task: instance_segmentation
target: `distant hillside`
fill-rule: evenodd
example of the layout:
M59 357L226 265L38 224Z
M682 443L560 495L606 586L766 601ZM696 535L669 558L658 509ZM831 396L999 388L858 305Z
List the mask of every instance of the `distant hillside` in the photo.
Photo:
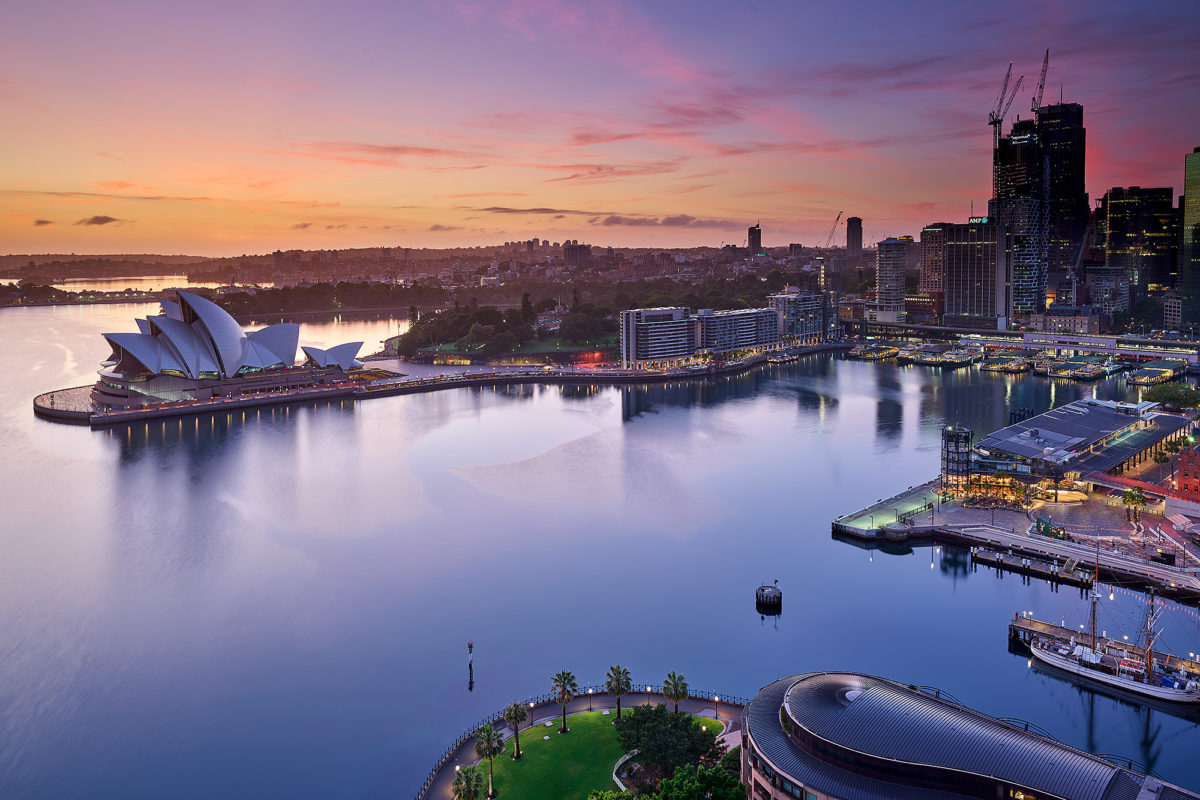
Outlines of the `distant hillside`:
M10 269L27 266L30 261L39 264L58 262L71 262L85 260L98 260L173 265L188 264L207 260L206 256L172 255L144 254L81 255L71 254L15 254L13 255L0 255L0 269Z

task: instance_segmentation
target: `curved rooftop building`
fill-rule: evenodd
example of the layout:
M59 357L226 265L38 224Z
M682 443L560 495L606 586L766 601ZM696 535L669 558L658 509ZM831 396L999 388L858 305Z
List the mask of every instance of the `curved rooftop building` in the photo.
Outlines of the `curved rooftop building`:
M308 388L338 382L349 370L363 365L356 357L362 342L342 344L328 350L305 347L306 361L299 367L296 363L300 326L293 323L281 323L246 333L231 315L209 299L190 292L178 291L178 302L161 299L162 314L136 320L138 332L102 334L112 348L100 371L100 380L92 390L92 402L102 409L125 409L172 402L208 400Z
M761 800L963 800L970 797L982 800L1181 800L1200 796L1121 766L1102 758L923 691L882 678L857 673L827 672L792 676L765 686L743 712L742 780L750 798Z

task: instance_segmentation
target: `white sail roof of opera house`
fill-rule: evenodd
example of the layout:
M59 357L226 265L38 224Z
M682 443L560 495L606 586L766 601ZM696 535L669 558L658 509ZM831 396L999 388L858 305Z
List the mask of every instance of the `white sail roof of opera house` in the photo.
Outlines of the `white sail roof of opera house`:
M180 289L178 303L165 299L161 300L162 314L136 320L139 332L103 334L114 350L104 365L122 373L130 369L149 372L153 375L170 374L194 379L207 378L232 378L241 373L294 365L299 336L299 326L294 323L279 323L248 333L224 310L206 298ZM337 365L345 369L362 364L354 359L362 342L336 346L327 351L305 348L332 358L312 359L318 366Z

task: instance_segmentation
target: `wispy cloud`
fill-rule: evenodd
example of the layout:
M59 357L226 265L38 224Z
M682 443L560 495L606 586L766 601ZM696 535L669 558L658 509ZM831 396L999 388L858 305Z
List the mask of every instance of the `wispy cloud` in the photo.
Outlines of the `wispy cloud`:
M459 226L446 225L440 224L434 224L429 227L428 230L434 232L456 231L464 229Z
M305 222L301 223L297 223L290 226L291 229L296 230L300 230L307 229L311 227L313 223L309 222Z
M739 229L745 226L744 221L698 218L685 214L657 218L651 217L636 217L615 215L589 220L590 224L596 224L604 227L621 226L651 227L692 228L722 228Z
M53 225L55 223L53 221L46 219L39 219L41 218L33 220L33 227L40 227Z
M95 226L101 226L116 223L124 223L129 221L106 215L96 215L94 216L78 220L74 225Z

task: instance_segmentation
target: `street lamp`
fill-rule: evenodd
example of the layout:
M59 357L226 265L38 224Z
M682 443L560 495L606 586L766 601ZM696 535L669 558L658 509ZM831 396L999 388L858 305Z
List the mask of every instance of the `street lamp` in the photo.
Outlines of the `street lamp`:
M589 712L593 711L592 710L592 695L594 690L591 688L588 689L589 703Z

